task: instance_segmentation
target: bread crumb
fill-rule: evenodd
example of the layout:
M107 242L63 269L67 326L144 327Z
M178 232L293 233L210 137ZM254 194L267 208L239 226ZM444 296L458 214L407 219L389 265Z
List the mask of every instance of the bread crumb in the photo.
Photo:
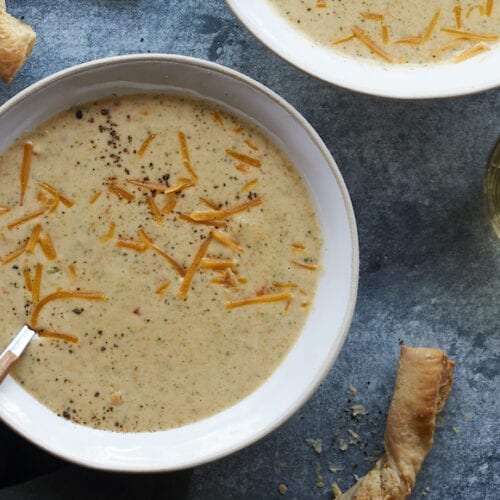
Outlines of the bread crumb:
M278 490L281 495L282 495L286 494L288 490L287 486L285 484L281 483L280 485L279 483Z
M348 390L351 395L356 396L358 392L357 388L350 384L349 383Z
M360 438L359 434L352 430L353 429L348 429L348 431L351 437L349 445L350 444L355 444L359 442L360 442Z
M464 421L467 422L471 421L472 420L474 415L473 414L472 412L467 412L469 413L464 414Z
M362 415L366 415L367 413L363 405L353 405L351 408L351 414L354 418L355 417Z
M120 391L115 391L117 392L112 393L110 397L110 404L114 406L117 406L122 404L123 403L123 399L122 395Z
M431 490L432 489L428 486L426 486L423 491L422 494L422 496L427 496L428 494Z
M454 426L453 425L452 429L454 433L458 433L459 431L458 427Z
M334 498L334 500L340 500L342 496L342 492L340 488L337 483L334 483L332 486L332 491Z
M321 454L322 450L322 440L320 439L313 439L309 438L305 440L307 444L311 446L317 454Z
M340 464L331 464L331 462L328 466L328 470L333 473L335 473L339 472L343 470L343 466Z
M348 448L348 446L344 438L339 438L339 449L342 451L346 451Z

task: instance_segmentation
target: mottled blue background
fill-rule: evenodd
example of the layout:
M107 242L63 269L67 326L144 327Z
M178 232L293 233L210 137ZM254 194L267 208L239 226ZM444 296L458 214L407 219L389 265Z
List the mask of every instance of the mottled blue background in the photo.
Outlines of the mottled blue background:
M359 296L351 332L335 365L314 397L285 425L255 445L222 460L181 474L145 475L121 475L90 471L69 465L37 449L0 424L0 499L109 498L279 499L278 484L288 485L287 499L330 499L332 482L337 481L344 490L372 466L363 456L381 452L385 419L392 392L400 339L406 344L441 347L457 362L453 391L436 429L435 445L424 464L412 498L447 499L499 499L500 477L498 428L499 414L500 288L500 241L495 238L485 215L482 181L486 160L500 132L500 93L499 89L468 97L424 102L399 102L358 95L318 81L283 62L257 41L236 20L221 0L124 1L116 0L6 0L11 13L26 20L38 32L38 41L31 57L11 86L0 85L0 104L30 84L58 70L103 56L142 52L177 53L208 59L239 70L263 83L292 103L315 127L335 157L348 186L357 217L361 256ZM362 446L352 445L344 453L338 449L338 438L348 439L348 428L360 434ZM355 421L348 415L351 404L362 404L369 413ZM305 443L306 438L323 439L323 452L319 456ZM343 470L331 474L328 463L342 463ZM349 383L360 390L355 398L347 392ZM319 489L315 483L319 472L327 486Z

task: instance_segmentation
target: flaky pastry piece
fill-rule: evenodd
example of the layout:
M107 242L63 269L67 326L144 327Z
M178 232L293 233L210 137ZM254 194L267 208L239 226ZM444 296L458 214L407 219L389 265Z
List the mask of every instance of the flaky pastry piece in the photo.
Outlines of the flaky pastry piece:
M7 13L4 4L0 6L0 76L6 83L10 83L31 53L37 36L31 27Z
M394 392L388 415L384 440L385 453L377 462L371 471L339 498L343 500L397 500L406 499L410 494L423 461L432 447L437 414L441 412L451 389L455 362L449 360L444 352L438 349L424 348L412 348L404 345L401 349Z
M6 10L6 7L5 0L0 0L0 10Z

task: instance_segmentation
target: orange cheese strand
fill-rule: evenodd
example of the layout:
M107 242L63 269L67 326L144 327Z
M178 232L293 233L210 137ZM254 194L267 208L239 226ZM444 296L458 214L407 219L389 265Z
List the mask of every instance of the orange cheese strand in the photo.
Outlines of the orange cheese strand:
M494 0L487 0L486 2L485 11L485 15L488 17L490 17L493 9Z
M74 263L71 263L68 267L69 272L70 276L73 280L76 280L78 276L77 277L76 267Z
M478 55L491 49L489 46L483 43L479 43L465 50L452 60L455 63L459 63Z
M15 260L16 259L25 252L26 245L22 245L21 247L15 250L1 260L1 265L5 265Z
M208 248L212 241L212 236L208 236L203 243L202 243L191 264L186 271L179 291L178 296L181 300L186 298L193 279L202 259L207 252Z
M212 258L204 257L201 261L200 267L207 269L214 269L223 270L229 268L236 267L236 262L230 259Z
M212 113L214 120L215 121L222 126L224 126L224 124L223 119L221 115L218 111L214 110Z
M305 251L305 247L303 244L297 243L292 243L291 247L293 252L296 253L302 253Z
M259 149L257 146L248 139L245 139L243 142L251 149L255 151L258 151Z
M39 302L40 298L42 280L43 272L43 264L37 262L35 269L35 275L32 284L32 300L35 304Z
M32 328L36 328L40 312L45 305L53 301L59 300L72 299L92 300L99 301L105 301L106 297L100 292L76 291L66 291L60 290L48 295L38 302L32 313L30 325Z
M393 61L392 57L388 54L382 49L360 28L356 26L352 26L352 32L355 37L368 48L377 55L386 61L392 63Z
M219 227L224 227L228 224L224 221L220 220L213 220L201 221L193 219L190 215L184 214L180 213L182 214L179 214L179 218L185 220L190 223L195 224L205 225Z
M177 271L180 276L184 276L186 271L177 261L164 252L161 248L157 246L145 232L144 230L140 229L138 233L140 239L147 247L151 249L163 258Z
M223 219L256 206L262 204L263 200L260 196L249 201L239 205L225 209L213 211L214 212L194 212L188 216L195 221L207 221Z
M216 241L238 253L241 253L243 250L239 245L225 234L215 229L212 229L211 234Z
M329 42L333 45L336 45L344 43L351 41L355 39L355 36L352 34L347 36L331 41L333 42Z
M28 214L14 221L7 225L7 228L10 230L23 224L41 216L45 214L47 210L48 209L44 208L30 214Z
M360 14L362 18L366 20L383 21L384 19L384 15L382 14L367 12L361 12Z
M0 216L5 214L9 212L10 210L10 208L4 206L0 206Z
M214 209L212 210L217 210L220 208L219 205L214 202L213 202L206 198L202 197L199 197L200 201L210 208Z
M192 180L188 179L183 179L181 178L177 184L171 187L167 186L166 184L149 182L138 181L129 179L127 182L134 185L138 186L151 191L155 191L168 194L184 190L188 187L192 187L194 184Z
M189 150L187 145L187 141L184 133L180 131L178 133L178 139L180 144L181 150L181 154L184 167L190 176L193 182L196 182L199 178L192 168L190 159Z
M34 250L39 240L39 236L41 231L41 226L40 224L36 224L33 228L30 234L28 241L26 245L26 252L31 254Z
M237 170L245 174L246 174L250 171L250 167L242 163L240 163L235 166L235 167Z
M57 259L57 254L51 238L49 234L45 231L41 232L38 239L43 252L47 259L52 261Z
M293 264L298 267L312 271L313 271L317 270L319 266L318 265L310 264L305 263L297 261L292 261L292 265Z
M70 334L63 333L44 330L41 330L37 331L38 336L45 338L48 338L57 340L61 340L72 343L78 343L79 339L75 336Z
M253 179L245 184L240 190L240 192L244 192L248 191L258 183L258 179Z
M93 205L101 195L103 193L100 191L98 191L90 198L89 203L91 205Z
M102 242L106 242L113 238L115 234L116 224L112 221L109 226L108 231L108 232L100 237L100 239Z
M152 141L156 138L156 134L150 134L144 141L139 149L136 155L140 158L144 155Z
M231 157L239 161L254 167L260 168L262 164L260 160L244 154L231 150L226 150L226 154Z
M484 14L484 9L482 5L474 5L469 8L466 14L466 19L470 19L469 18L474 11L474 10L478 10L480 16L483 16Z
M440 17L441 13L440 9L437 9L430 23L424 33L422 37L423 41L423 43L428 42L432 36L434 32Z
M244 306L265 303L269 303L293 299L293 295L289 292L281 292L283 293L271 294L264 294L253 297L246 299L235 301L231 301L226 303L226 308L230 309Z
M456 28L460 29L462 26L462 8L460 5L456 5L453 9L454 14L455 16L455 20Z
M52 186L48 184L43 182L39 182L38 184L41 188L45 190L51 194L55 197L59 199L61 203L63 203L66 207L71 208L74 204L74 202L61 194L61 193Z
M277 288L298 288L298 286L296 283L286 282L273 282L272 285Z
M469 43L469 41L465 39L457 38L448 43L435 49L430 55L432 57L444 51L450 50L455 48L459 45L465 43Z
M117 240L116 245L118 247L130 249L139 252L144 252L147 248L146 244L141 241L136 241L131 239L127 239L121 238Z
M499 35L493 34L486 34L469 32L461 30L458 30L450 28L442 28L441 31L442 32L465 39L481 41L496 41L499 39Z
M23 205L24 201L24 198L30 176L32 160L33 152L33 142L25 142L23 150L23 156L21 169L20 180L20 205Z
M168 280L161 284L155 291L155 293L160 295L164 295L170 285L171 282Z
M327 7L326 2L325 0L317 0L316 4L316 8L325 8Z
M388 26L384 24L384 25L381 26L381 32L382 40L383 44L387 45L389 41L389 37Z
M111 185L108 185L108 191L115 195L119 198L121 199L125 199L130 202L135 200L135 195L129 192L124 189L117 186L113 184L109 184Z
M161 214L166 215L170 214L174 209L176 205L177 201L176 195L170 194L168 196L167 194L167 199L164 205L161 209Z
M160 225L162 225L164 221L163 220L163 216L153 197L148 195L147 199L148 205L151 212L155 221Z

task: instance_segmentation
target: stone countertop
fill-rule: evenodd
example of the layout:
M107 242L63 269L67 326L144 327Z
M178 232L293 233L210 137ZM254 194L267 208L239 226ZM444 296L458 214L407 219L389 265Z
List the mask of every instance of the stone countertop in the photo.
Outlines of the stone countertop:
M215 61L245 73L273 89L297 108L316 128L337 161L351 195L357 219L360 244L360 276L358 300L352 327L338 360L313 398L282 427L251 447L216 462L179 474L125 476L96 472L69 465L30 445L1 424L0 498L69 498L105 498L106 492L123 493L126 498L250 499L331 499L331 484L336 481L344 490L371 468L370 457L381 453L385 420L392 392L400 344L441 347L457 362L453 392L437 425L434 446L419 475L412 498L447 499L494 499L500 490L498 423L499 419L500 283L500 245L486 219L481 181L487 159L500 132L500 90L460 98L419 102L385 100L356 94L322 83L290 66L268 50L238 23L222 0L82 0L75 2L68 0L7 0L9 11L34 27L39 37L31 58L10 86L0 85L0 104L40 78L78 63L112 55L143 52L178 53ZM359 434L361 443L350 445L346 451L339 450L339 437L349 441L349 429ZM353 420L348 411L353 404L363 404L368 414ZM322 453L318 455L305 441L310 438L323 440ZM289 489L282 497L277 486L283 482ZM349 384L359 390L355 396L348 391Z

